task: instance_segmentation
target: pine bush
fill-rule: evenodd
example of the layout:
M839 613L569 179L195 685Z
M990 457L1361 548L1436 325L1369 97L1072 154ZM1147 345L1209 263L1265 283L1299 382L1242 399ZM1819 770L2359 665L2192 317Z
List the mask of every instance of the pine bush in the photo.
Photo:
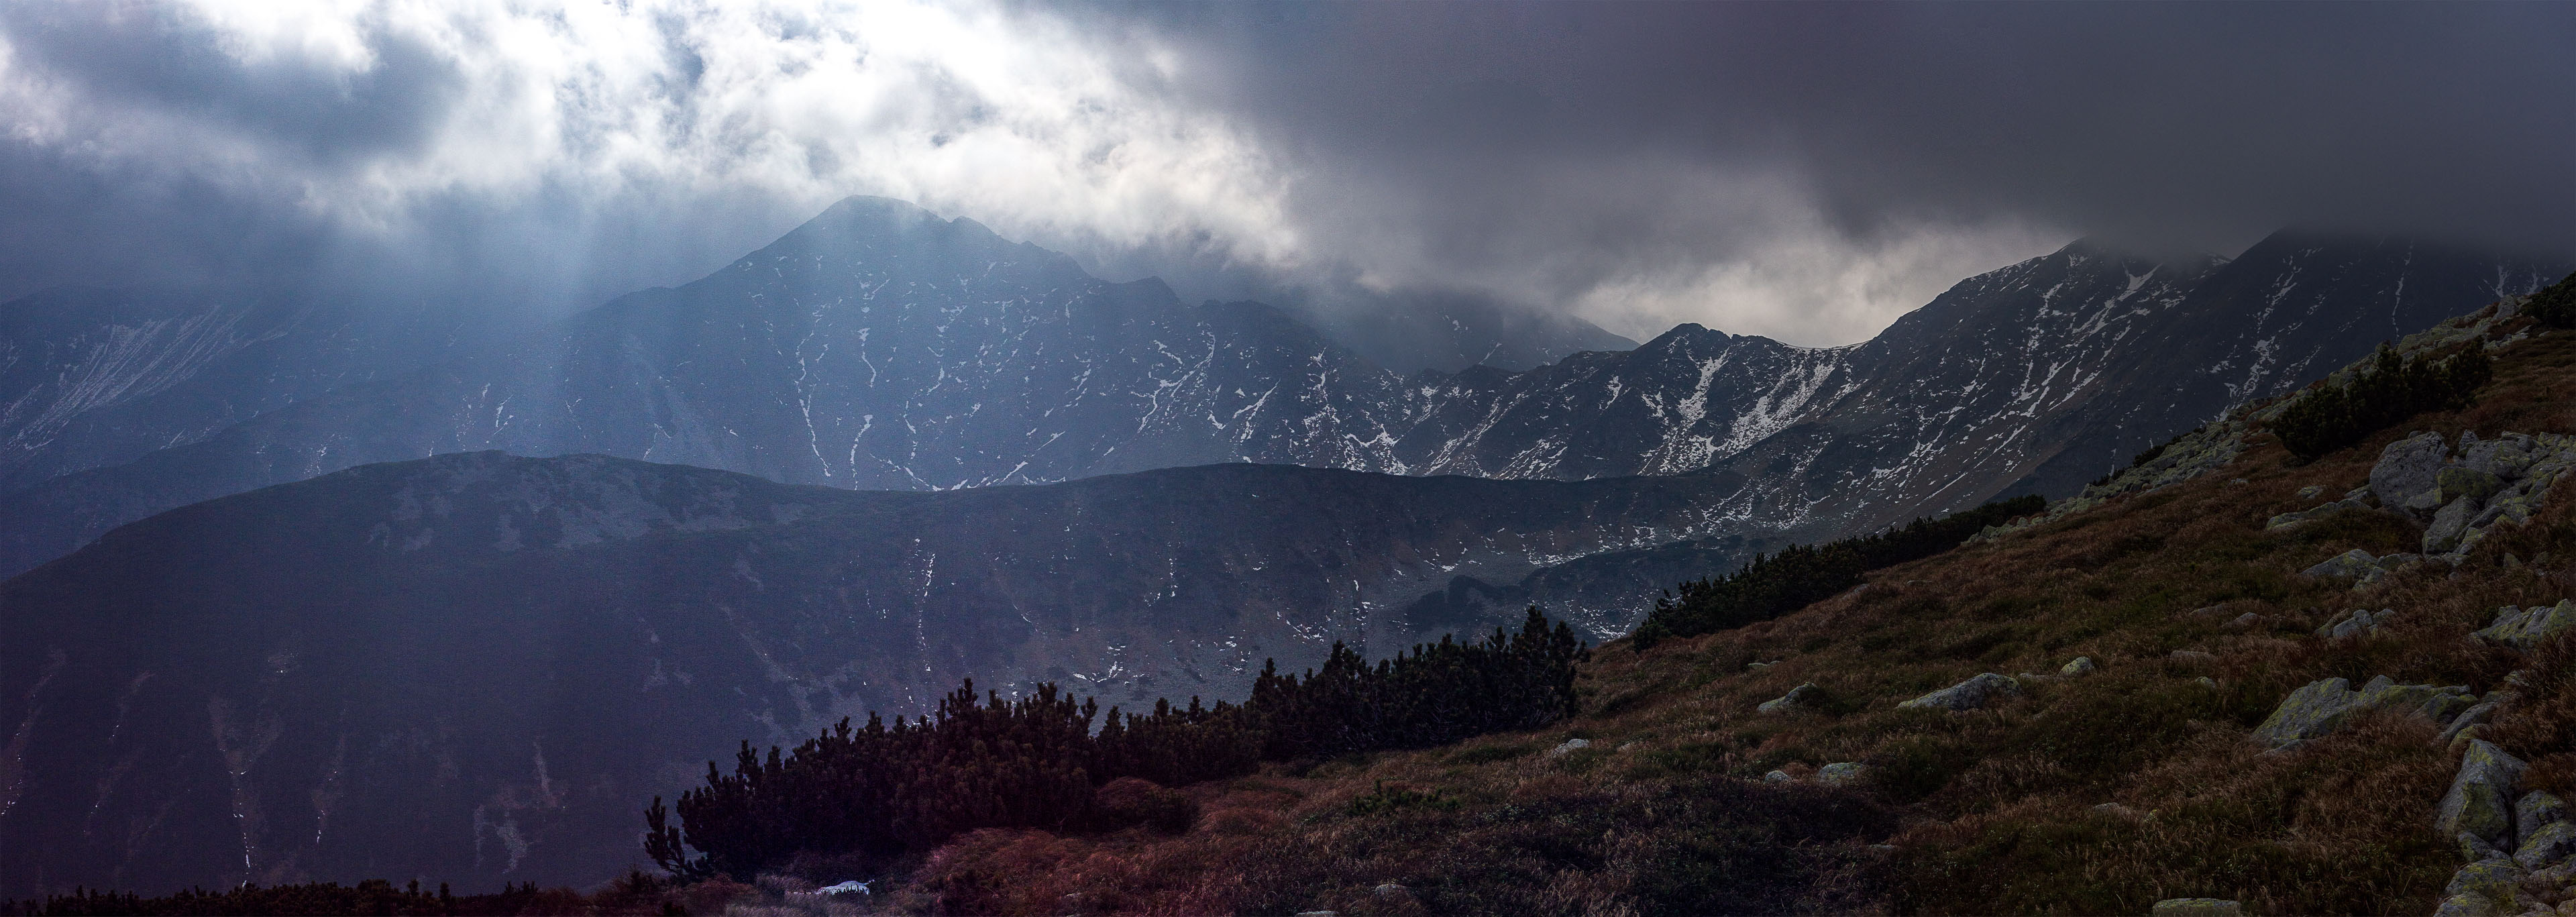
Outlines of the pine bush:
M2576 272L2535 293L2525 307L2525 311L2542 324L2551 327L2563 328L2576 327Z
M2430 353L2403 360L2384 343L2369 364L2344 383L2320 382L2284 410L2270 427L2292 454L2305 462L2364 440L2377 431L2420 413L2463 408L2472 402L2475 391L2493 378L2492 362L2482 347L2472 343L2438 359Z
M730 776L710 761L704 785L686 792L670 808L657 796L645 812L647 854L684 882L724 875L745 881L807 852L895 857L926 850L958 834L982 828L1019 827L1072 832L1145 822L1165 831L1186 827L1191 812L1155 789L1250 773L1261 760L1319 759L1357 752L1438 745L1492 731L1541 727L1573 712L1575 666L1588 652L1569 627L1531 608L1518 635L1500 629L1472 645L1445 638L1372 665L1348 647L1337 643L1322 668L1288 676L1267 663L1246 705L1158 702L1150 715L1130 715L1113 707L1101 721L1096 700L1077 701L1047 683L1025 698L1006 701L990 691L979 704L971 680L942 700L933 715L888 725L875 715L855 729L848 719L788 752L772 746L764 757L743 741Z
M1659 598L1650 614L1633 635L1634 645L1640 651L1666 639L1718 632L1776 618L1859 584L1867 571L1926 557L1953 548L1986 527L2045 509L2045 499L2027 494L1937 519L1919 518L1900 528L1816 546L1799 545L1758 557L1733 573L1686 582Z

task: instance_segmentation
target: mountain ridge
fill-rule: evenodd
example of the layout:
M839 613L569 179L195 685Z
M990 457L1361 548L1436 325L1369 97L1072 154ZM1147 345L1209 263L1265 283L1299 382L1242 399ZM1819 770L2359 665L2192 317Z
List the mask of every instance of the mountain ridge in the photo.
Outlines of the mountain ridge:
M1130 706L1185 694L1240 699L1265 658L1310 667L1338 640L1373 652L1510 622L1472 609L1413 608L1412 598L1461 575L1506 580L1569 558L1732 530L1715 509L1741 483L1699 476L1559 482L1430 477L1235 463L952 491L852 491L603 456L522 458L482 451L361 467L171 510L116 529L81 550L0 584L0 688L14 699L0 801L5 888L273 883L307 875L411 873L475 883L602 876L631 860L634 801L675 784L745 734L788 742L845 715L920 713L961 677L1012 695L1048 680Z
M2125 456L2249 396L2285 385L2293 369L2367 350L2367 327L2317 320L2334 302L2383 300L2391 321L2421 311L2426 323L2538 282L2538 268L2506 268L2490 259L2392 242L2327 242L2281 235L2238 258L2148 262L2082 239L2057 252L1965 280L1866 343L1810 349L1683 324L1628 352L1584 351L1517 373L1481 367L1398 376L1324 337L1287 310L1245 302L1183 306L1160 281L1101 282L1065 256L897 201L852 198L719 271L680 287L636 292L570 319L516 349L425 369L395 384L337 390L258 415L181 447L0 495L0 572L21 570L150 511L357 464L493 448L534 456L592 452L737 470L785 481L860 488L945 489L1227 461L1277 462L1400 473L1560 479L1724 469L1770 482L1756 514L1845 533L2022 491L2066 493ZM2183 385L2165 385L2179 347L2189 368ZM2241 334L2227 326L2246 314L2271 323Z

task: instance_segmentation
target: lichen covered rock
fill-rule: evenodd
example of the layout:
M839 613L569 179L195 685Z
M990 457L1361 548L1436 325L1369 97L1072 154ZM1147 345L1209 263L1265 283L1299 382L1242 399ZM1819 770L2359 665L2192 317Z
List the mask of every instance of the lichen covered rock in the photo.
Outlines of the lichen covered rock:
M2567 821L2569 814L2566 804L2557 795L2544 791L2533 791L2522 794L2515 804L2515 821L2518 835L2527 837L2549 823Z
M2521 840L2513 857L2517 864L2528 870L2537 870L2565 862L2576 853L2576 824L2562 820L2547 823Z
M2537 606L2527 609L2508 606L2499 609L2490 626L2475 632L2474 637L2492 644L2526 650L2534 648L2541 640L2576 625L2576 600L2562 599L2556 606Z
M2482 502L2504 488L2505 482L2495 474L2474 468L2461 466L2451 466L2439 469L2436 479L2441 498L2447 503L2464 498Z
M2464 688L2397 684L2382 675L2355 691L2343 677L2313 682L2291 693L2253 733L2254 740L2275 749L2305 740L2320 737L2343 727L2357 714L2375 710L2398 710L2415 714L2437 723L2447 723L2472 703Z
M2483 739L2470 739L2452 786L2439 805L2437 828L2444 837L2466 832L2495 843L2498 848L2511 849L2514 826L2513 803L2525 763Z
M2458 546L2472 519L2480 509L2476 497L2463 495L2452 499L2435 512L2422 537L2422 549L2425 554L2447 554Z
M2497 858L2474 862L2459 870L2445 889L2445 900L2435 914L2463 917L2485 917L2522 913L2525 903L2518 887L2526 873L2510 859Z
M1831 696L1812 682L1800 685L1781 697L1757 705L1757 711L1766 714L1779 714L1820 711L1828 705Z
M2352 579L2379 570L2378 557L2365 550L2356 548L2327 559L2302 571L2304 575L2322 578L2335 578Z
M2338 616L2327 624L2317 629L2318 636L2336 638L2367 635L2375 632L2394 617L2394 609L2382 609L2376 612L2366 609L2355 609Z

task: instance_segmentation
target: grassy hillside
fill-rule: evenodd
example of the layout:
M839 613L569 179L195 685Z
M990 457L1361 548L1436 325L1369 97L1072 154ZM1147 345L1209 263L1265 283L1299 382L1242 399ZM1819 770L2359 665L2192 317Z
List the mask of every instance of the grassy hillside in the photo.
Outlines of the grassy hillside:
M2361 588L2300 572L2351 548L2382 555L2416 550L2422 524L2367 508L2269 530L2266 521L2364 485L2383 447L2411 432L2576 432L2576 336L2562 331L2496 348L2493 379L2467 409L2423 415L2302 464L2256 423L2231 462L2179 484L2075 504L2087 508L1867 576L1868 583L1777 620L1635 650L1621 642L1597 651L1581 676L1584 714L1553 727L1440 749L1357 757L1193 788L1204 814L1187 833L1068 838L1026 831L973 834L943 848L878 906L913 912L1082 913L1670 913L1828 911L2144 913L2160 898L2236 898L2252 913L2426 913L2437 905L2462 856L2432 825L2459 754L2437 744L2437 723L2384 713L2285 752L2270 754L2248 734L2297 687L2328 677L2497 689L2520 668L2524 701L2481 731L2533 765L2528 786L2576 791L2576 693L2564 642L2525 655L2468 639L2501 606L2547 604L2576 593L2576 495L2562 485L2524 526L2502 523L2458 565L2419 563ZM1897 705L1985 672L2024 673L2022 695L1969 713ZM2396 608L2390 623L2362 638L2326 639L2314 630L2353 608ZM2505 340L2537 329L2521 318L2446 328L2445 339ZM1756 707L1808 683L1824 692L1809 712L1763 714ZM1830 762L1862 762L1860 776L1836 785L1812 775ZM2055 675L2078 655L2098 666L2084 676ZM2129 476L2173 473L2149 461Z

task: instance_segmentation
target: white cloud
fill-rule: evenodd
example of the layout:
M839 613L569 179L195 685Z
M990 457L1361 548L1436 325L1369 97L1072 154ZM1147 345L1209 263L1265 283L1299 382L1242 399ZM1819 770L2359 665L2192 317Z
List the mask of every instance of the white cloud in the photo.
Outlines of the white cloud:
M2063 234L2014 223L1981 226L1925 225L1893 229L1874 239L1854 239L1818 222L1774 224L1768 237L1720 262L1614 276L1583 292L1574 305L1577 313L1612 331L1643 339L1683 322L1697 322L1729 333L1765 336L1801 346L1835 346L1863 341L1966 277L2053 251L2067 242Z
M1132 36L1117 49L1044 14L1006 11L991 3L906 0L716 3L652 0L619 3L390 0L383 2L196 1L103 10L95 26L198 37L251 79L285 76L352 87L384 72L394 51L427 58L412 67L438 72L444 103L422 108L421 140L354 159L309 156L295 132L186 99L123 98L17 56L0 73L0 104L17 138L116 170L209 182L248 196L291 198L294 205L349 226L399 232L422 202L564 193L603 199L624 195L760 195L808 212L850 193L878 193L985 220L1004 230L1125 245L1205 233L1266 261L1290 256L1298 241L1279 216L1282 171L1220 118L1170 105L1161 89L1185 75L1174 56Z
M1306 175L1295 138L1266 138L1188 87L1223 66L1141 32L986 0L164 0L158 3L28 6L0 14L0 111L10 138L124 183L204 186L353 238L347 258L412 257L396 289L428 277L481 286L466 293L560 311L650 283L686 281L849 194L881 194L982 221L1006 234L1096 257L1134 248L1359 277L1378 286L1462 287L1576 313L1641 340L1684 320L1811 345L1858 341L1959 278L2052 248L2060 240L2026 226L1931 224L1857 239L1831 225L1792 170L1715 172L1711 165L1643 154L1534 167L1512 194L1478 197L1479 212L1373 175ZM68 28L142 63L100 64L53 54ZM190 62L154 83L152 55Z

